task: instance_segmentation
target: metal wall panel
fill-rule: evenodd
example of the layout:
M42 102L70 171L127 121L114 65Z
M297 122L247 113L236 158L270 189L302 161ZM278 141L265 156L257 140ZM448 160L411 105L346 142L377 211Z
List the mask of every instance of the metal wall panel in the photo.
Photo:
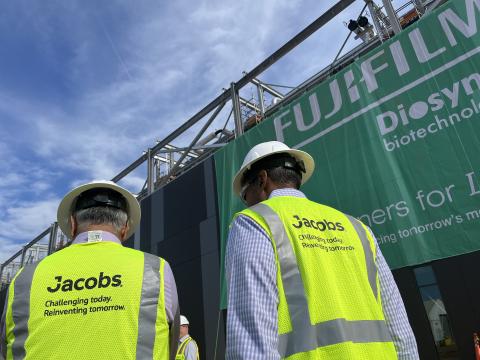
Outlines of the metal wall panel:
M407 312L408 317L416 338L420 357L420 359L427 359L434 360L439 359L438 356L428 317L425 311L424 304L417 286L415 277L411 267L394 270L393 274L403 299Z
M477 278L480 261L480 251L435 261L418 266L432 265L437 283L450 324L453 335L458 351L458 356L450 359L474 359L473 332L480 332L480 308L478 304L480 300L480 289ZM410 321L416 337L421 359L445 359L446 354L440 355L436 349L429 321L416 281L414 273L415 267L408 267L392 271L403 298Z
M478 285L478 275L480 260L480 251L434 262L432 264L451 325L454 338L459 350L460 359L474 359L473 332L480 332L480 309L479 305L480 297L480 288Z
M190 334L199 343L201 359L215 359L224 359L225 330L223 313L219 309L219 270L220 258L214 164L213 159L210 158L141 201L142 217L140 229L140 250L156 254L167 260L171 265L177 284L181 313L187 316L190 322ZM133 240L128 244L133 247Z

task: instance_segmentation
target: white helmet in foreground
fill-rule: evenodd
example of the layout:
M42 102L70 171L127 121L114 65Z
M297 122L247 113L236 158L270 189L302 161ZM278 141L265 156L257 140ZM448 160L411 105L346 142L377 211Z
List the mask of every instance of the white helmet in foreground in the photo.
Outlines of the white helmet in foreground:
M302 176L302 186L311 176L315 167L314 159L306 152L299 150L292 149L283 143L276 141L271 141L267 142L261 143L253 147L247 154L240 169L234 177L233 188L234 193L238 196L240 195L242 179L245 173L250 170L253 164L266 157L275 154L285 153L290 155L300 162L303 162L305 168L305 172Z
M103 180L97 180L77 187L70 191L62 200L57 211L57 220L60 228L65 235L70 238L72 225L70 219L71 216L75 208L79 196L89 190L96 189L110 189L121 195L125 201L127 215L129 228L127 233L125 239L129 238L133 234L140 222L141 214L141 209L138 201L134 195L131 192L111 181ZM110 199L106 199L105 205L109 207Z

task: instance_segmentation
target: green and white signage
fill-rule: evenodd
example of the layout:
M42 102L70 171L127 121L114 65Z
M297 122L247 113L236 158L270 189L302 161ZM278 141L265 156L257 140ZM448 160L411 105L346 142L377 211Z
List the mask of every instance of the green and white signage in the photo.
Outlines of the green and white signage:
M480 0L451 0L444 5L326 81L281 108L263 122L215 154L222 240L224 246L227 239L228 227L234 213L243 208L232 192L232 180L249 148L262 141L278 140L308 152L315 158L316 169L313 177L302 189L310 199L329 205L359 218L373 230L389 264L393 269L469 252L480 249Z

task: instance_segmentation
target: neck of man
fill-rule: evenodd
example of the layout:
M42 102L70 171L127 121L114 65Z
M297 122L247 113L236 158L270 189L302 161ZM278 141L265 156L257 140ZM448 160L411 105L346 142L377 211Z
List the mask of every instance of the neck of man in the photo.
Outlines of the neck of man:
M267 195L267 199L269 198L271 194L274 190L285 189L298 189L292 184L278 184L271 181L268 181L266 185L265 192Z
M114 234L119 240L123 241L121 234L111 225L105 224L90 224L90 225L79 227L77 233L78 234L85 232L92 231L103 231L108 232Z

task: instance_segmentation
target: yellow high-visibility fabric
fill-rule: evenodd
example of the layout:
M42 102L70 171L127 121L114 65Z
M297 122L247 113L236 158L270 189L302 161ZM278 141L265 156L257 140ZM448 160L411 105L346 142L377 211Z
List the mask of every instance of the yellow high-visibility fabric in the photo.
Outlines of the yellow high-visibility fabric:
M74 359L79 360L136 359L139 328L139 312L142 301L142 287L144 275L145 253L108 241L72 245L43 259L36 268L31 282L28 336L25 342L26 359ZM169 349L169 329L165 309L163 271L165 260L155 257L158 261L159 274L155 274L149 269L149 284L157 284L160 277L158 303L154 303L157 299L149 299L154 313L150 315L156 320L152 332L153 359L160 360L168 359ZM14 295L9 297L8 311L11 311ZM6 322L14 326L12 317ZM11 282L10 289L15 288L15 282ZM141 338L139 343L143 345Z
M14 337L13 329L15 326L13 319L12 309L11 306L6 306L6 315L5 319L6 323L6 331L7 351L7 355L6 360L13 360L12 351L12 346L15 340L15 335ZM8 290L8 297L6 300L8 304L12 304L15 293L13 284L14 284L16 278L20 275L24 268L21 268L13 278Z
M177 350L175 360L185 360L185 351L189 343L193 341L193 343L195 343L197 351L197 355L196 359L199 360L199 354L198 347L193 339L189 336L181 343Z
M157 317L155 327L155 338L156 340L154 344L153 355L153 360L158 360L169 359L170 354L169 345L169 328L166 311L165 304L164 272L164 268L165 260L161 258L160 271L160 277L162 282L160 288L157 311Z
M267 205L280 219L289 241L300 273L307 302L311 326L338 319L352 321L385 320L384 318L379 290L375 294L369 281L365 253L361 240L352 224L345 214L332 208L302 198L290 196L281 196L265 200L262 204ZM398 359L393 342L360 343L351 341L319 347L310 351L294 354L286 358L290 360L326 359ZM276 243L273 238L271 229L263 217L249 208L239 213L248 216L264 229L272 241L277 267L277 282L279 298L278 313L279 335L292 333L293 329L283 282L280 263ZM376 251L373 239L368 235L369 249L375 259ZM377 289L379 289L378 275L375 279Z

